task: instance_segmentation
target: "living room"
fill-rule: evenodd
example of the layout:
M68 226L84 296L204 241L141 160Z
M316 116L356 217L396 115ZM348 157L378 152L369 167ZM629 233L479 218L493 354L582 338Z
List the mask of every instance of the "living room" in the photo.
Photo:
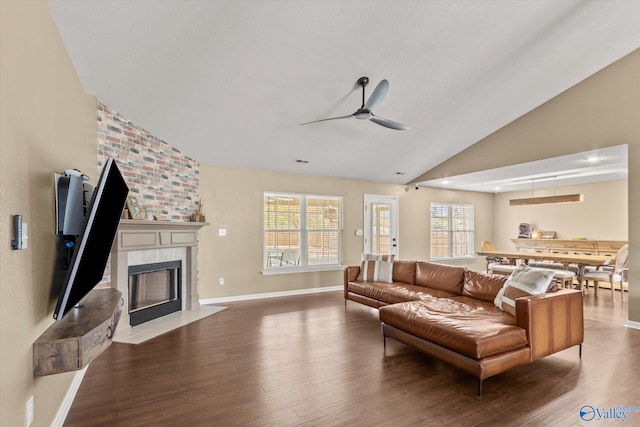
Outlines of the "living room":
M45 2L1 2L1 14L1 153L0 184L2 192L0 228L4 242L0 264L2 273L0 335L2 344L0 373L2 405L0 425L25 425L25 403L33 395L35 403L34 425L52 425L75 378L73 373L37 378L33 376L32 344L51 323L52 301L48 292L53 264L53 205L52 174L73 166L96 177L98 153L97 104L104 101L86 93ZM363 228L362 198L365 193L398 196L400 208L400 254L403 259L427 259L429 244L429 202L472 202L477 208L475 245L487 238L503 246L515 235L518 221L499 200L509 196L422 188L405 191L407 185L200 164L200 190L208 225L200 233L199 280L202 300L265 293L289 292L341 285L342 271L270 275L262 275L262 199L264 191L280 191L344 195L344 265L359 264L363 239L354 232ZM624 144L628 146L629 180L581 187L579 191L589 195L579 210L595 212L592 229L584 229L581 235L594 238L628 240L632 249L640 246L640 214L631 207L640 206L640 146L638 123L640 53L637 49L582 82L483 139L420 177L421 181ZM29 245L26 251L10 251L8 242L13 234L12 216L21 212L29 226ZM640 296L637 287L628 286L628 324L637 328L640 321ZM536 224L563 233L574 221L560 209L556 224ZM604 211L593 201L615 193L619 204ZM461 264L481 271L485 267L484 258ZM640 266L630 262L629 282L640 276ZM218 229L224 226L229 233L225 238L218 236ZM220 276L225 278L224 286L217 285ZM532 217L525 210L521 217Z

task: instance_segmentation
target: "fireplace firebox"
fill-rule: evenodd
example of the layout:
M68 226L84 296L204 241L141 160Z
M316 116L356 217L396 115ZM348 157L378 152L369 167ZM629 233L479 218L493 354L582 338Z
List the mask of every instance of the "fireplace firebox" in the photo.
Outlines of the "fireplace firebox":
M129 282L128 292L130 325L134 326L174 312L180 311L182 307L181 290L182 269L181 260L174 261L128 266Z

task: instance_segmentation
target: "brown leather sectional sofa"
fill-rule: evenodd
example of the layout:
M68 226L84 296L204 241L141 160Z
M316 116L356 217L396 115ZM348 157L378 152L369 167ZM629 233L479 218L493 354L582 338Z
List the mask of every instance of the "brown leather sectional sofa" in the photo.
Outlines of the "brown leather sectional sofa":
M583 307L581 291L565 289L516 299L516 317L497 308L493 301L508 277L472 271L463 267L416 261L393 261L393 283L358 280L360 266L346 267L344 274L344 298L373 307L378 308L385 342L390 337L476 376L479 380L478 394L481 394L483 380L519 365L523 365L576 345L582 346L583 338Z

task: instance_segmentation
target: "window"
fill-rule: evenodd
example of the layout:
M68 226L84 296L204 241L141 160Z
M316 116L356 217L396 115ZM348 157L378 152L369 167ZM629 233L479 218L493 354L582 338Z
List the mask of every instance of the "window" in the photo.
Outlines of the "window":
M433 202L430 209L431 221L431 241L430 258L436 260L474 257L474 206L469 204L454 204Z
M331 269L341 267L342 261L342 196L330 196L264 192L264 248L263 263L264 271L297 271Z

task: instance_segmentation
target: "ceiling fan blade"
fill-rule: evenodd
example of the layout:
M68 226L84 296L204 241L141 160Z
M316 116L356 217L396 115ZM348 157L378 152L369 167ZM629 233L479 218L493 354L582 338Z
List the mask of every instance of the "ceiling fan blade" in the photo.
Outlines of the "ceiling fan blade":
M372 116L369 120L374 122L375 123L388 128L396 130L406 130L410 129L409 126L400 123L394 122L394 121L377 116Z
M353 115L335 117L331 118L322 119L308 122L299 124L300 126L304 125L321 122L326 121L335 120L340 119L353 118L356 116L352 114Z
M363 109L369 110L369 111L373 110L376 106L380 104L386 96L389 88L389 84L387 80L383 79L376 87L371 95L363 107Z

